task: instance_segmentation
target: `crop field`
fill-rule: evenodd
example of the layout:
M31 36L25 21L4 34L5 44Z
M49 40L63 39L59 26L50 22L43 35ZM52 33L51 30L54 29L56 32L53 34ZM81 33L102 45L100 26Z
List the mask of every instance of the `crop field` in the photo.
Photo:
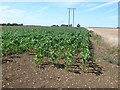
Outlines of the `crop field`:
M65 58L65 65L67 66L71 64L73 56L79 52L79 53L81 57L81 61L84 66L87 64L88 60L90 57L91 53L89 47L90 40L89 33L85 28L79 28L81 29L75 28L76 29L68 28L58 28L58 29L53 27L53 28L44 27L36 28L38 27L33 27L32 29L28 27L17 27L13 28L9 27L3 27L3 31L2 36L3 40L2 49L3 56L7 55L23 53L24 52L33 50L36 54L34 58L35 63L38 65L42 63L42 59L45 57L47 57L51 60L53 64L56 64L58 59Z
M98 54L99 54L103 55L99 52L101 52L105 55L103 50L105 49L100 47L100 45L97 45L96 41L98 37L94 38L96 40L93 40L93 33L92 33L85 28L81 27L77 28L69 27L59 27L27 26L6 26L2 27L2 36L1 34L2 42L1 51L2 51L1 55L3 56L2 64L3 70L3 87L17 87L15 88L24 87L28 87L47 88L60 87L64 88L73 87L71 88L79 87L77 88L84 87L90 87L94 88L103 87L111 87L115 88L118 87L118 83L117 78L118 78L116 70L118 69L118 65L107 63L109 62L103 61L98 62L100 61L95 62L98 58ZM98 77L105 79L98 82L96 79L97 75ZM112 78L107 82L108 77ZM113 71L108 72L109 70L107 69L111 69ZM111 76L112 74L113 73L117 76ZM78 80L78 82L77 83L74 81ZM96 87L93 85L96 84ZM104 69L106 70L104 73ZM80 82L83 81L83 83Z

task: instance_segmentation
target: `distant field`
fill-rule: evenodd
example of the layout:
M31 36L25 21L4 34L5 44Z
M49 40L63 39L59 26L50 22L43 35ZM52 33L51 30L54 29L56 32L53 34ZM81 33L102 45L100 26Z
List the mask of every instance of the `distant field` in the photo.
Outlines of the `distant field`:
M106 42L112 46L118 46L118 41L120 40L118 40L120 37L118 35L118 29L116 28L96 28L92 27L94 28L88 28L91 30L100 35L104 38L105 42Z

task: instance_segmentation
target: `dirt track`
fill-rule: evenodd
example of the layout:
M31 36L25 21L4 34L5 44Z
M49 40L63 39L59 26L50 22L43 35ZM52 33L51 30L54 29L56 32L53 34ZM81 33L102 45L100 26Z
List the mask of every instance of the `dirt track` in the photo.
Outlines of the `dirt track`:
M118 29L114 28L87 28L88 30L92 30L93 31L99 35L101 35L103 37L104 41L111 45L112 46L118 46L118 41L120 40L118 40L120 37L118 35ZM120 42L119 43L120 45Z

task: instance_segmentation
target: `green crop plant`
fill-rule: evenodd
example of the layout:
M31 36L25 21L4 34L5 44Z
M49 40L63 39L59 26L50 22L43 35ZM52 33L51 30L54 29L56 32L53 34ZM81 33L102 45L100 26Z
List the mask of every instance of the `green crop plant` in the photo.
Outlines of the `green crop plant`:
M40 27L30 26L19 26L15 27L9 26L5 26L3 27L2 40L2 48L3 56L9 55L17 53L19 54L20 53L30 52L32 49L36 54L33 60L38 65L42 64L43 58L46 57L51 60L52 63L55 64L57 63L57 60L61 60L63 57L65 60L65 64L67 68L71 63L75 54L81 53L83 67L85 68L87 65L89 58L91 54L89 47L90 38L88 30L87 30L84 28L80 28L62 27L46 27L38 26ZM79 52L78 50L79 48Z

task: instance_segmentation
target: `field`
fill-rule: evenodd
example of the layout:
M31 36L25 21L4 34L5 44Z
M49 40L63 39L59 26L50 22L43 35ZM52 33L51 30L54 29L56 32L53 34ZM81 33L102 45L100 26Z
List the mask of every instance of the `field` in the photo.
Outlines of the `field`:
M116 28L88 28L90 29L96 33L102 36L104 40L104 41L110 45L111 43L111 46L118 46L119 43L120 45L119 38L120 38L119 35L119 30Z
M32 87L43 88L60 88L58 87L67 88L118 88L118 70L119 66L117 54L117 47L112 48L108 46L102 41L101 37L97 35L93 32L89 31L83 27L79 28L65 27L51 27L29 26L20 26L8 27L8 26L2 28L2 57L3 55L2 66L3 82L2 87L11 87L18 88L22 87L23 88L27 87L32 88Z

